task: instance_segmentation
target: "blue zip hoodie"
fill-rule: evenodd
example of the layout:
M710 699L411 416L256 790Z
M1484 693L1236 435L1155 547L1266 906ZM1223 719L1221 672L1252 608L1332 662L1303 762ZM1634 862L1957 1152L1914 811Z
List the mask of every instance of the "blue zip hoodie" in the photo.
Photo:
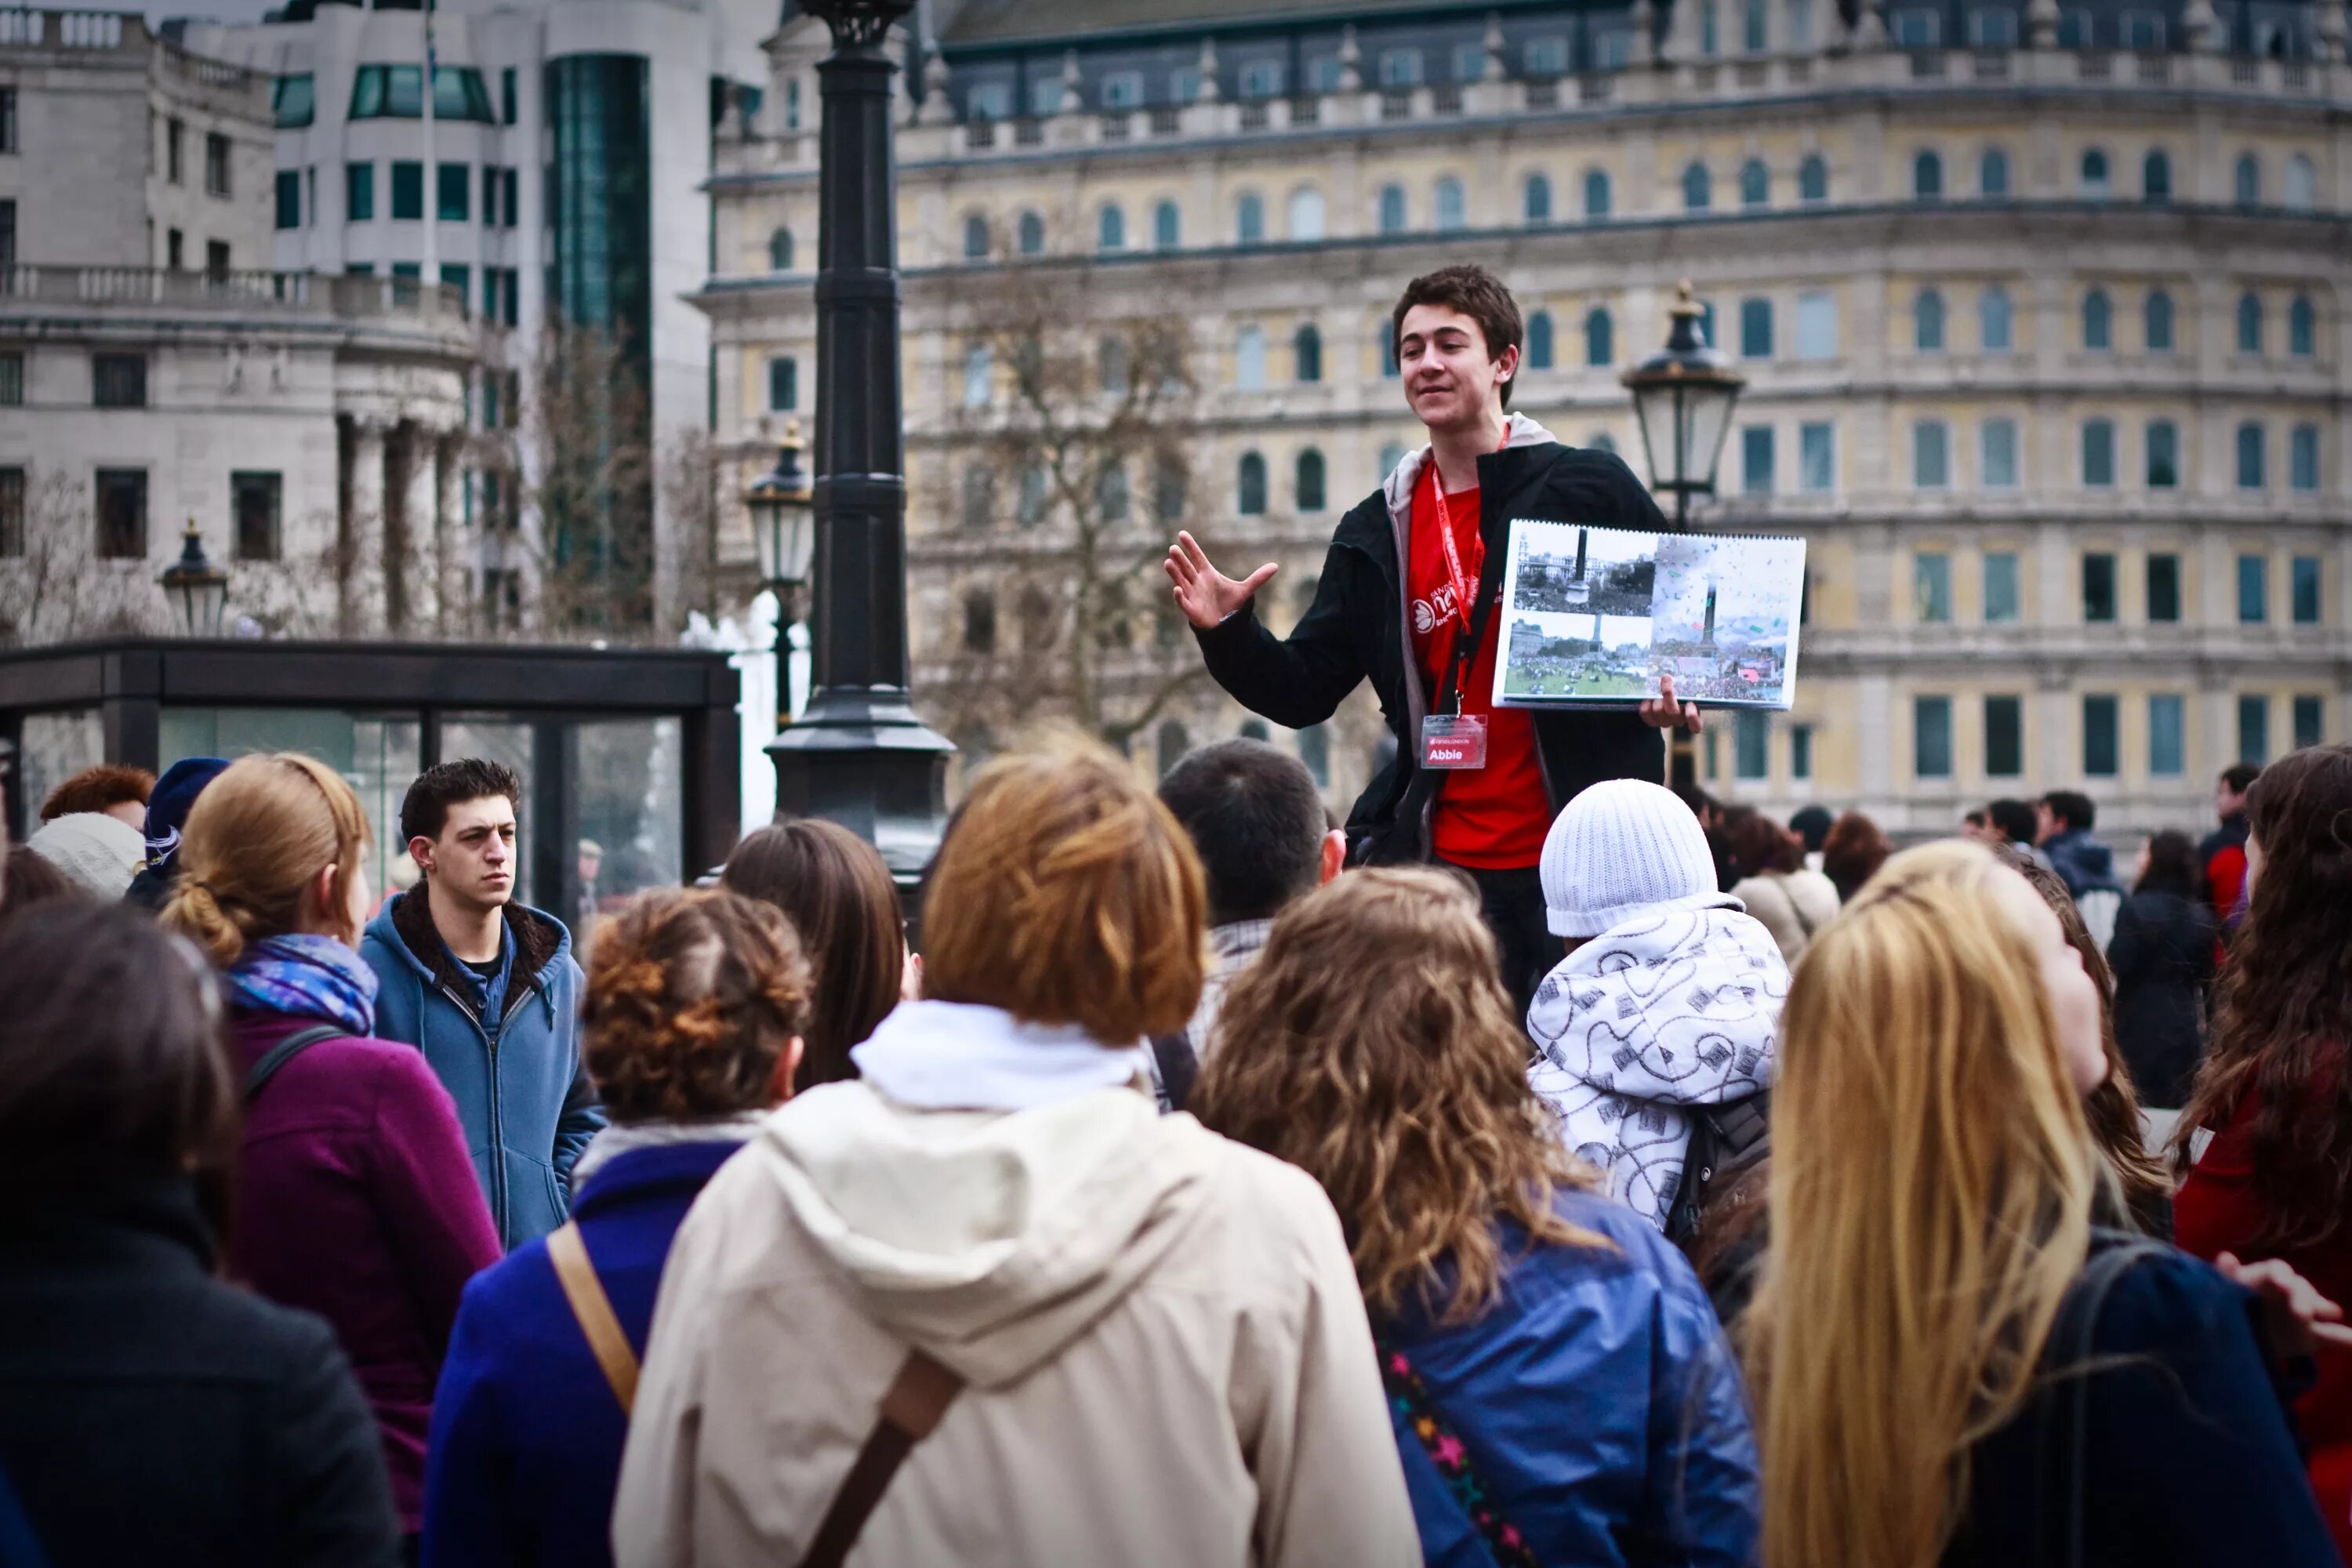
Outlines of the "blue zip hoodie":
M481 1014L484 986L449 954L431 920L424 884L388 901L366 929L359 952L379 978L375 1034L418 1047L452 1098L502 1244L508 1250L562 1224L568 1211L570 1173L578 1155L605 1120L583 1063L577 1024L583 981L565 926L550 915L520 905L507 906L503 968L490 993L503 992L495 1018Z

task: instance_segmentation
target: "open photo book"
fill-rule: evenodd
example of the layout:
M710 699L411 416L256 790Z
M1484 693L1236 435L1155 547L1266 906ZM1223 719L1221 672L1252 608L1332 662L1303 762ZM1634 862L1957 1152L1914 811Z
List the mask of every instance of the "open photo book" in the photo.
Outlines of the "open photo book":
M1805 573L1802 539L1652 532L1531 520L1511 521L1500 608L1503 619L1493 701L1500 707L1631 707L1659 692L1662 677L1672 675L1678 699L1708 706L1788 710L1794 695Z

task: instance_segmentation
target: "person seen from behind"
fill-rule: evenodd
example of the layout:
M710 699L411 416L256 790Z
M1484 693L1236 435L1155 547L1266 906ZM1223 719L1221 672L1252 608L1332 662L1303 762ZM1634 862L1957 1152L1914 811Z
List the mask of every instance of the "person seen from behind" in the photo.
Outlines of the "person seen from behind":
M2026 859L2048 868L2052 867L2048 857L2037 842L2041 831L2040 819L2033 805L2019 798L2004 797L1990 802L1986 809L1989 826L1987 840L1997 847L2010 847Z
M2062 1562L2147 1568L2231 1563L2314 1568L2337 1561L2299 1462L2249 1292L2193 1258L2095 1223L2120 1204L2084 1117L2083 1099L2106 1074L2097 990L2040 897L1982 847L1952 839L1897 855L1807 952L1784 1009L1771 1181L1772 1246L1744 1330L1763 1458L1763 1568L1847 1563L1923 1568Z
M722 890L662 890L643 893L619 914L603 916L586 989L583 1028L589 1064L613 1122L595 1136L577 1164L578 1194L566 1226L523 1245L468 1284L438 1389L426 1474L423 1561L431 1568L538 1563L585 1568L612 1562L610 1523L624 1439L663 1265L677 1228L708 1180L754 1133L763 1113L790 1096L808 1000L808 973L793 930L774 906Z
M925 999L900 1005L854 1054L862 1077L796 1095L711 1179L678 1232L662 1280L613 1518L621 1568L801 1562L821 1538L868 1563L1007 1568L1026 1564L1164 1562L1196 1568L1417 1563L1412 1514L1340 1222L1312 1177L1157 1109L1145 1089L1144 1037L1181 1027L1199 1000L1205 942L1202 874L1181 829L1121 758L1074 738L992 761L973 781L938 851L926 898ZM844 1490L861 1445L880 1439L884 1409L915 1440L878 1486Z
M499 1242L467 1160L465 1139L448 1095L415 1048L374 1037L377 978L353 950L370 898L368 824L357 796L340 774L306 754L285 752L243 757L208 784L188 816L179 849L180 878L162 923L195 942L219 968L228 1006L231 1059L247 1107L228 1258L233 1274L274 1301L315 1311L333 1325L374 1410L403 1530L415 1532L433 1393L466 1279L499 1257Z
M230 765L226 759L213 757L184 758L168 767L149 794L143 823L143 865L122 897L132 905L159 914L175 889L178 871L177 851L185 820L201 791Z
M2219 923L2200 895L2194 851L2186 835L2169 829L2151 836L2141 851L2132 891L2120 909L2107 954L2116 980L2114 1008L2117 1041L2147 1105L2174 1110L2184 1105L2204 1048L2207 990L2215 973Z
M2222 771L2217 780L2212 802L2220 820L2216 830L2207 836L2198 847L2197 860L2208 901L2217 921L2224 931L2234 931L2244 915L2249 831L2245 799L2263 769L2252 763L2239 763Z
M1209 904L1211 961L1200 1004L1184 1030L1153 1041L1163 1089L1177 1078L1189 1086L1192 1070L1213 1051L1218 1013L1230 983L1255 958L1281 909L1339 875L1346 853L1344 834L1328 828L1324 805L1305 764L1263 742L1240 737L1203 747L1183 756L1160 783L1159 797L1185 829L1204 868ZM1174 1109L1183 1109L1185 1094L1174 1089L1170 1097Z
M1843 904L1851 900L1894 852L1890 841L1871 818L1857 811L1847 811L1835 820L1824 842L1822 871L1830 879Z
M813 978L803 1036L806 1047L793 1082L797 1091L858 1076L852 1054L904 997L911 973L898 895L887 865L873 846L834 822L809 817L764 826L746 836L729 857L719 879L724 889L776 906L792 928Z
M1599 1174L1569 1154L1523 1068L1525 1044L1494 971L1493 942L1469 889L1442 871L1390 868L1355 873L1298 901L1278 919L1263 953L1230 990L1218 1046L1195 1091L1195 1112L1208 1127L1301 1167L1320 1183L1342 1217L1374 1335L1425 1563L1748 1564L1754 1559L1756 1458L1738 1370L1689 1266L1653 1226L1601 1194ZM1687 820L1688 811L1656 786L1623 781L1586 791L1652 788Z
M141 868L146 851L141 833L116 816L100 811L68 814L43 823L27 839L27 847L46 858L81 890L101 900L111 901L122 899Z
M14 1564L173 1564L176 1568L393 1568L400 1540L373 1419L332 1330L313 1314L275 1303L222 1277L238 1142L238 1078L222 1050L217 983L199 954L137 910L72 899L0 921L0 1486L13 1491L21 1528Z
M2352 1308L2352 745L2296 750L2263 771L2245 794L2247 911L2221 972L2210 1049L2176 1129L2176 1154L2188 1167L2175 1204L2179 1241L2200 1257L2284 1259L2331 1300ZM2314 1483L2341 1550L2352 1558L2352 1352L2326 1342L2317 1351L2317 1381L2294 1405Z
M1813 933L1837 916L1840 901L1836 888L1823 873L1805 868L1801 840L1754 808L1736 807L1727 817L1724 828L1727 846L1739 878L1729 889L1749 916L1765 925L1790 966L1798 961Z
M2072 791L2057 791L2044 795L2035 803L2037 825L2036 841L2082 910L2084 921L2103 949L2112 939L2114 924L2124 896L2123 885L2115 878L2112 849L2090 837L2095 819L2095 805L2086 795Z
M156 784L156 775L147 769L121 763L100 763L82 770L58 784L41 803L39 820L45 824L64 816L95 812L116 816L131 828L143 830L148 801Z
M380 980L383 1035L416 1046L456 1101L484 1195L507 1248L551 1230L566 1216L573 1163L603 1121L576 1036L581 975L567 928L555 917L514 901L520 780L502 763L467 758L439 764L418 776L403 800L400 830L423 879L386 902L368 924L360 952Z
M1539 1053L1529 1074L1533 1088L1557 1112L1566 1145L1600 1173L1606 1194L1678 1240L1693 1217L1678 1211L1704 1201L1700 1183L1685 1179L1695 1122L1755 1101L1771 1084L1777 1024L1790 973L1770 931L1716 888L1712 860L1696 818L1667 789L1643 781L1616 780L1591 786L1566 806L1547 834L1542 867L1549 931L1569 951L1541 983L1525 1025Z
M6 851L4 862L0 862L0 908L20 910L51 899L65 898L79 900L92 900L92 895L39 852L26 845L16 845Z
M1804 868L1820 872L1822 849L1834 819L1826 807L1815 804L1801 807L1790 819L1789 830L1799 838L1802 849Z

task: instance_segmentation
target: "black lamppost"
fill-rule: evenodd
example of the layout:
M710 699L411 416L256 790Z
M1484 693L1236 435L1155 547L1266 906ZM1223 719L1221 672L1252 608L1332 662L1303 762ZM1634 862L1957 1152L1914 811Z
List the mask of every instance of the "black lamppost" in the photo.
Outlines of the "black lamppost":
M196 637L218 637L227 594L228 573L210 561L204 550L198 525L191 516L184 532L184 553L161 574L158 580L170 605L178 611L186 635Z
M904 893L917 887L945 825L944 770L954 747L916 717L909 700L906 598L905 511L891 84L896 67L880 47L889 26L911 9L912 0L803 0L799 9L828 25L835 51L818 65L822 104L819 266L814 289L818 327L812 694L803 713L768 747L777 768L779 816L824 816L874 842Z
M1654 489L1674 494L1675 527L1685 526L1690 496L1714 493L1717 470L1734 406L1745 382L1724 354L1707 344L1690 282L1683 280L1670 311L1672 326L1665 348L1622 374L1621 381L1632 391Z

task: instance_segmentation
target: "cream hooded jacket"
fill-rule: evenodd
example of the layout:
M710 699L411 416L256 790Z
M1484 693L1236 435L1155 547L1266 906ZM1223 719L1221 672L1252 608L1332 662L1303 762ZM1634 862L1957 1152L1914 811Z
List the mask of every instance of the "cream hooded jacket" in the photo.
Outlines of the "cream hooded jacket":
M914 1109L858 1080L825 1086L791 1101L709 1183L677 1236L660 1291L616 1497L613 1538L619 1568L797 1563L875 1420L879 1398L912 1345L964 1376L968 1385L895 1476L849 1556L853 1568L961 1565L1408 1565L1423 1561L1365 1316L1338 1219L1311 1177L1156 1109L1136 1088L1094 1088L1014 1112Z

